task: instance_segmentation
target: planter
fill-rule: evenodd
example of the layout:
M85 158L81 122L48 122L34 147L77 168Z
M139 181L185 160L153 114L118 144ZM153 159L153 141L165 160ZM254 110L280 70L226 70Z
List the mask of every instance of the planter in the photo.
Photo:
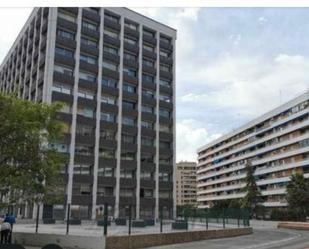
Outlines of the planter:
M177 220L173 222L172 223L172 229L182 230L186 230L187 228L187 222L183 220Z
M116 226L117 225L121 225L126 226L127 222L126 223L126 218L116 218L115 221Z
M69 220L69 224L72 225L81 225L81 220L79 219L71 219L73 220Z
M146 222L143 220L132 220L132 227L146 227Z
M97 226L104 226L104 220L98 220L97 222ZM112 223L108 220L107 222L107 226L110 226L111 224Z
M145 220L146 226L154 226L155 224L155 220L153 219L147 219Z
M55 219L47 218L49 219L43 219L43 224L55 224Z

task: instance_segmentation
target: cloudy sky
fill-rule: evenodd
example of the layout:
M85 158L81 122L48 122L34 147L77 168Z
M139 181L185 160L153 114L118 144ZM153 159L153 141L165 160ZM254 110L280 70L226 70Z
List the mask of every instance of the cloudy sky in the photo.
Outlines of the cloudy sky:
M173 27L178 30L177 48L177 80L177 160L196 160L196 149L210 141L275 107L293 98L309 89L309 10L304 8L134 8L134 10ZM7 9L1 8L0 13L0 60L1 62L32 9Z

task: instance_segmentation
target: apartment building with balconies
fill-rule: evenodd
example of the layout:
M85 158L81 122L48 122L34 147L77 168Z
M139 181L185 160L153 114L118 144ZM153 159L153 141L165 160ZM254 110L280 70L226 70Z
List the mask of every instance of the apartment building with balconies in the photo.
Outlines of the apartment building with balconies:
M176 178L176 203L177 207L183 206L186 205L196 205L196 186L197 188L196 181L196 163L194 162L181 161L176 164L176 172L175 170Z
M309 91L300 96L261 116L204 146L198 149L197 182L197 200L199 208L207 208L212 206L215 201L237 199L244 197L243 187L245 186L245 166L248 161L251 162L256 180L258 186L264 199L264 207L286 207L287 203L285 198L286 186L289 181L292 174L297 173L303 174L307 178L309 178Z
M175 51L176 30L126 8L35 8L0 66L0 91L8 93L15 92L21 98L31 101L49 103L59 101L65 103L57 116L63 122L65 136L59 141L49 145L66 156L66 161L61 171L64 182L58 191L63 193L65 201L51 206L45 204L40 206L43 217L65 217L67 204L71 204L71 216L83 219L95 219L102 206L107 202L110 216L125 217L129 206L133 207L134 218L159 218L159 210L163 210L163 216L172 218L175 213L174 179L175 157ZM26 203L19 212L25 217L32 217L36 212L37 206L31 206Z

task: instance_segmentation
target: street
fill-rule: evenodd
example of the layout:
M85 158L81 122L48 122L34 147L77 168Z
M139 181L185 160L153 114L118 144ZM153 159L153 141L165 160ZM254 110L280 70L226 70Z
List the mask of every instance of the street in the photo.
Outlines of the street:
M155 247L151 247L151 249L185 249L189 248L194 249L304 249L309 248L309 231L301 231L284 229L268 228L255 228L253 234L244 236L221 239L206 240L202 241L179 244Z

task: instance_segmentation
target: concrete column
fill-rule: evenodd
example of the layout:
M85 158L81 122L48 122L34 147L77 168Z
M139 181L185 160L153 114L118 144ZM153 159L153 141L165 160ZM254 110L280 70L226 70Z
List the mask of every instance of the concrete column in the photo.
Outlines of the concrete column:
M159 82L160 78L160 65L159 56L160 52L159 48L160 40L160 34L161 33L157 32L157 39L156 52L157 56L156 61L156 122L155 126L156 132L156 153L155 162L156 166L155 177L155 199L156 197L155 204L155 219L159 219L159 116L159 95L160 91L159 86L160 86Z
M101 20L100 21L100 36L99 45L98 70L97 83L98 81L97 94L97 98L96 119L95 142L94 160L93 177L93 181L92 202L92 219L94 220L96 217L97 195L98 174L99 156L99 148L100 132L100 128L101 106L101 95L102 83L101 85L102 77L102 71L103 53L103 49L104 27L104 8L101 8L100 11Z
M56 35L57 17L58 9L54 7L50 7L52 8L49 8L48 23L48 28L47 33L45 61L44 77L43 94L42 98L43 102L51 104L51 90L53 82L54 61L55 49ZM44 56L40 50L41 57ZM43 15L43 10L42 12L42 17Z
M142 40L143 34L143 28L141 24L139 26L139 50L140 48L138 60L139 62L138 83L138 118L137 125L138 129L137 140L137 160L136 181L137 179L136 186L136 219L140 219L140 181L141 161L141 125L142 105L142 58L143 38Z
M68 168L68 174L67 195L67 204L71 204L72 202L72 194L73 178L74 166L75 148L76 126L77 107L78 95L79 70L80 58L80 50L81 32L82 12L82 8L78 8L78 12L77 21L78 26L76 36L76 40L77 46L76 44L75 59L74 82L73 95L74 99L73 101L72 114L71 135L70 152L70 156ZM66 211L67 213L67 208Z
M115 200L114 215L117 219L119 217L119 213L120 187L120 178L121 156L121 143L122 121L122 107L123 85L123 55L124 47L123 49L124 33L124 18L125 17L121 16L120 23L121 23L120 40L120 61L119 70L120 74L119 81L118 87L119 85L119 95L118 104L119 108L118 115L118 123L117 144L117 152L116 159L117 157L116 174L116 181L115 196Z

